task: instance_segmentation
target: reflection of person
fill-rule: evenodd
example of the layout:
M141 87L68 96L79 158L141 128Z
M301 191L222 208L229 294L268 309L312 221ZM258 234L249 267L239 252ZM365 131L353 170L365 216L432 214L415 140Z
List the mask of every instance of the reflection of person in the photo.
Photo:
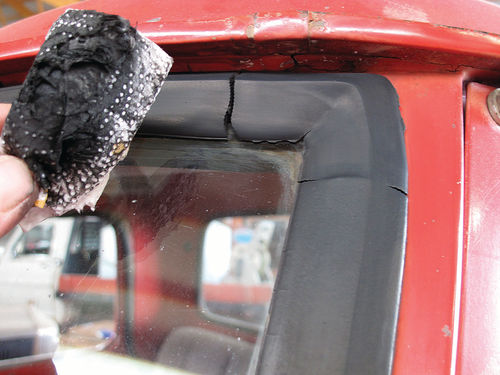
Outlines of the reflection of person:
M0 155L0 238L4 235L19 222L33 205L37 198L38 194L37 188L30 171L25 163L21 159L8 155ZM2 129L10 108L10 104L0 104L0 133Z

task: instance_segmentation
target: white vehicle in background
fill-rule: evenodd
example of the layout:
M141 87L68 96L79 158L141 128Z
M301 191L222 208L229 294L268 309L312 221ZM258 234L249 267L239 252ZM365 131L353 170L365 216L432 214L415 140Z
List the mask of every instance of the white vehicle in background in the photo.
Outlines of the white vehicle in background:
M0 302L2 306L28 304L35 306L53 318L57 320L56 293L58 289L58 283L64 261L69 245L70 237L75 218L65 218L49 219L35 227L31 231L23 233L19 227L12 234L6 244L4 253L0 263Z
M94 276L99 279L112 280L116 278L116 261L117 257L116 238L113 227L98 217L93 216L50 218L24 234L19 228L11 235L5 246L5 250L0 263L0 306L23 304L30 304L36 307L54 319L60 324L64 324L70 317L64 307L65 295L59 296L61 276L70 275L75 279ZM61 293L71 293L71 289Z
M26 233L17 227L4 243L4 250L0 258L0 316L6 309L15 307L23 311L37 311L38 316L44 315L58 324L62 331L67 327L89 321L89 310L102 311L112 310L114 302L114 288L116 281L117 245L115 232L111 224L96 216L49 218ZM91 286L99 283L109 285L110 293L103 293L101 288L96 292ZM0 326L0 339L4 338Z

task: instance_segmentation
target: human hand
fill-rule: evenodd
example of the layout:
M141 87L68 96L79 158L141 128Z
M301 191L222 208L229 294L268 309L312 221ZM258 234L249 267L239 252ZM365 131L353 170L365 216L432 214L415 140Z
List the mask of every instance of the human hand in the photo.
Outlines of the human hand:
M0 238L9 231L23 218L33 205L38 196L38 189L34 180L31 172L23 160L13 156L0 154ZM10 104L6 104L0 103L0 133L1 133L5 120L10 109Z

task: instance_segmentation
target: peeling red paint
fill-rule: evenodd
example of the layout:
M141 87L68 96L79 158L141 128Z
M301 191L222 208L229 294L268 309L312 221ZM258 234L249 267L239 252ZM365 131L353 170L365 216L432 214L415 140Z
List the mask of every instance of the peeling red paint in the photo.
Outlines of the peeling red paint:
M221 65L210 64L209 71L237 70L253 70L256 65L252 61L267 56L281 55L284 60L292 56L318 54L343 57L349 54L352 58L339 67L339 63L330 64L331 60L312 59L306 64L315 71L344 71L347 63L351 65L353 71L379 71L381 66L388 66L384 60L392 58L402 60L404 64L420 65L419 71L451 71L475 69L500 71L500 35L435 24L386 18L382 7L382 15L369 17L360 12L361 16L330 11L326 12L301 10L261 11L239 16L233 14L226 17L208 18L196 13L186 20L172 22L169 14L163 9L152 18L149 12L134 14L133 19L137 19L139 29L166 49L176 58L176 72L190 71L185 63L202 54L226 57ZM2 47L0 53L0 71L7 76L25 69L9 62L20 57L33 58L50 24L63 10L55 10L30 19L31 30L23 29L23 21L0 30L0 40ZM277 70L272 65L261 70ZM77 5L83 7L94 3L90 2ZM123 8L123 15L127 16L127 8ZM282 69L289 70L288 64Z

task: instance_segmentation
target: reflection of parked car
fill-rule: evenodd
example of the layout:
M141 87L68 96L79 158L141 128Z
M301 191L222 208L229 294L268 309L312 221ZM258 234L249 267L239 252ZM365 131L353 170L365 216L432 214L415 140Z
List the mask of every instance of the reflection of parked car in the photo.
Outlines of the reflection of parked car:
M153 368L164 373L233 374L343 375L498 374L500 345L498 229L500 158L500 133L491 112L496 113L500 103L486 99L500 81L500 7L480 0L456 1L454 7L424 0L408 2L383 1L277 0L243 2L198 0L182 6L172 0L143 2L89 0L75 6L122 14L175 58L172 74L132 144L126 160L116 167L94 214L109 219L116 242L116 304L111 316L112 330L101 321L72 327L53 360L16 368L29 373L42 373L40 366L57 367L58 375L75 374L80 368L93 373L146 373ZM228 230L220 225L210 251L210 286L203 283L204 249L210 224L228 218L263 217L269 215L291 215L281 258L254 262L278 271L275 285L251 286L243 299L241 285L220 283L231 262ZM0 100L13 100L49 26L63 10L56 10L0 30ZM58 287L60 294L91 289L105 295L111 289L94 274L92 251L79 253L69 245L76 270L88 270L88 276L62 274ZM243 269L253 261L243 250L233 257L235 273L255 282L268 274ZM65 350L83 343L79 334L90 332L100 340L93 350ZM238 306L248 302L263 308L254 316ZM242 230L238 243L250 239ZM84 242L93 250L95 237ZM215 305L217 316L209 314Z
M52 233L53 225L45 223L34 228L24 235L17 245L18 249L13 249L17 253L26 255L31 254L48 254L52 237Z
M0 305L30 304L40 309L63 325L67 325L69 321L85 319L81 314L81 309L75 308L78 303L78 295L83 291L73 290L67 286L69 277L73 282L91 275L97 278L96 282L116 282L116 239L113 228L101 219L94 216L78 217L50 218L24 234L19 228L11 234L6 245L6 252L0 260ZM111 290L107 309L112 311L113 305L112 290ZM92 294L91 287L86 293ZM88 297L80 296L88 301Z

